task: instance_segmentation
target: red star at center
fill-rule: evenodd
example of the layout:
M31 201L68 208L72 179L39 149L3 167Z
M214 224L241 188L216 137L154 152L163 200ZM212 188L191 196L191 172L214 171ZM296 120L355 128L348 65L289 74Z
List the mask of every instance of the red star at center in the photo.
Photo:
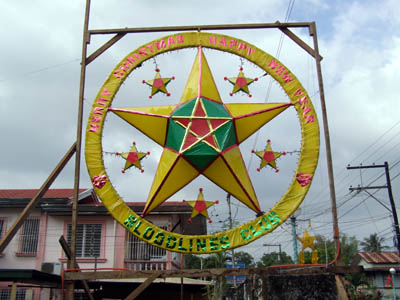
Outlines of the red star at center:
M185 138L182 147L181 151L184 151L201 141L205 142L217 151L220 151L219 146L214 134L216 130L228 122L229 122L230 118L211 118L207 115L202 99L198 98L196 101L195 107L191 116L183 117L173 117L174 120L186 130Z

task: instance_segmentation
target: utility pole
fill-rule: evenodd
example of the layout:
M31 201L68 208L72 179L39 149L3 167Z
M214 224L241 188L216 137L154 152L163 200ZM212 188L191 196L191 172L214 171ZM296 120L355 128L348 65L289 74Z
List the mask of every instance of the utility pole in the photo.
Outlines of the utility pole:
M382 205L390 211L392 212L395 229L397 244L397 248L400 256L400 235L399 224L398 220L397 213L393 197L390 177L389 170L388 162L386 162L382 165L356 166L347 166L347 169L356 169L379 168L383 168L385 169L386 179L386 185L384 186L375 186L359 187L355 188L351 187L348 189L351 191L357 190L358 191L372 189L379 189L386 188L388 191L389 200L391 205L391 210L388 208L378 200L374 198L376 200ZM372 194L369 195L372 196Z
M278 246L279 248L279 253L280 263L282 266L283 262L281 247L281 244L263 244L263 246Z
M227 200L229 213L229 226L231 230L233 227L232 217L231 212L231 207L230 198L231 196L228 192L227 196ZM233 279L234 279L233 284L234 282L234 299L237 300L237 287L236 276L234 276ZM232 268L235 268L235 264L234 249L231 250L232 260Z
M297 264L298 264L298 258L297 241L296 224L296 218L297 217L293 216L289 219L291 220L292 232L293 249L294 255L294 263Z

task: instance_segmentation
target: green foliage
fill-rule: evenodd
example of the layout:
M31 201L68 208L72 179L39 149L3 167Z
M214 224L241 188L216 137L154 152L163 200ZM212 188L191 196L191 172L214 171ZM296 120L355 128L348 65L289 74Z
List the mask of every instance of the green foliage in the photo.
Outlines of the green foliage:
M384 241L384 238L378 236L377 233L373 233L375 234L370 234L370 236L364 239L360 244L362 246L362 250L368 252L380 252L389 248L390 247L382 245Z
M292 264L294 263L291 257L288 255L284 251L280 254L282 254L282 262L280 261L280 257L279 252L264 253L260 260L260 261L257 262L257 266L260 267L276 265L287 264Z
M237 253L236 251L234 255L235 259L235 263L238 264L245 264L246 267L251 267L255 265L254 259L249 253L242 251L238 251Z
M197 255L189 254L185 254L184 257L184 267L187 269L201 269L201 258Z
M204 268L225 268L226 264L227 261L230 260L230 257L227 252L219 252L210 255L205 259Z
M336 247L334 241L326 239L322 236L317 235L314 245L318 253L318 264L325 264L329 263L335 259L336 255ZM345 234L341 234L340 239L340 247L341 247L343 263L346 265L350 265L354 257L358 251L358 245L359 241L353 236L349 237ZM311 252L306 251L304 256L306 265L311 263Z
M382 292L375 287L376 286L371 286L367 280L364 273L356 273L352 274L347 274L345 277L345 285L346 291L350 300L379 300L383 298Z

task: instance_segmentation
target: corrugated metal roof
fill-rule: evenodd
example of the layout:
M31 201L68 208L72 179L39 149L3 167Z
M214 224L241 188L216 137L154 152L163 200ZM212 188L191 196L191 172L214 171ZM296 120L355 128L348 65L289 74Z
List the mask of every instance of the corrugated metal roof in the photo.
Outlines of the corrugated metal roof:
M36 195L39 190L37 189L1 189L0 192L0 199L23 199L32 198ZM69 198L73 197L73 194L74 190L72 189L50 189L44 194L43 198ZM89 189L86 188L84 189L79 189L79 193L81 193Z
M400 263L400 258L398 252L359 252L358 254L362 259L368 263L373 264L389 264Z

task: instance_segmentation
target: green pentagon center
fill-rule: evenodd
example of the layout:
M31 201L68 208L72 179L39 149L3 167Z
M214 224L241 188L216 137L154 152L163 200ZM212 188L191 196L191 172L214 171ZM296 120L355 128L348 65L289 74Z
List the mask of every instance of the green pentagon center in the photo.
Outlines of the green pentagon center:
M218 154L218 152L214 150L214 149L203 142L200 142L195 145L183 153L183 156L193 165L200 171L203 171L215 158Z
M170 148L179 152L185 133L185 129L181 126L171 119L170 118L168 125L168 131L166 143L166 147Z
M222 151L226 149L235 144L236 144L236 135L232 121L229 121L229 122L225 124L216 130L215 135L221 150Z
M207 99L202 98L202 101L207 113L208 117L215 117L228 118L232 117L230 115L225 108L222 103L215 102Z
M196 98L192 100L188 101L178 106L176 110L170 115L172 116L191 116L193 111L194 106L196 102Z

